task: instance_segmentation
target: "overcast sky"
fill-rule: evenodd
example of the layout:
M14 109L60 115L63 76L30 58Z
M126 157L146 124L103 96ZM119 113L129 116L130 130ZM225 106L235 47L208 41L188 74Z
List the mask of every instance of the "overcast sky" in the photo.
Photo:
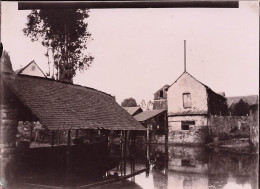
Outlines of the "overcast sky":
M220 9L192 8L188 9L178 8L156 9L96 9L90 10L89 25L88 29L92 35L93 40L89 44L89 51L95 58L93 64L89 70L77 74L74 83L94 88L116 96L116 100L120 103L125 98L134 97L139 104L142 99L153 100L153 94L165 84L171 84L184 72L184 58L183 41L187 40L187 71L200 81L216 92L225 92L227 96L233 96L258 94L259 76L259 1L252 2L244 1L239 3L239 8L229 9L230 8ZM34 59L44 72L48 72L47 60L44 54L47 50L41 46L40 42L33 42L20 31L25 27L26 17L31 11L18 10L17 2L2 2L2 40L4 47L10 54L14 70L21 68Z

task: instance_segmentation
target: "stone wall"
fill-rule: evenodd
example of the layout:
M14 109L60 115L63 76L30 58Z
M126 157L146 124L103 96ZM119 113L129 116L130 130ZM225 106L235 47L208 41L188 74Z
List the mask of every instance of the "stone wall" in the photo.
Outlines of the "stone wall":
M211 137L223 137L227 136L234 137L249 137L250 135L250 127L254 124L253 121L252 117L248 116L211 116L210 115L208 125L209 123L209 132Z
M258 153L259 151L259 131L258 112L257 110L257 114L253 114L252 119L253 124L252 125L250 128L250 140L253 145L253 146Z
M207 116L202 116L204 115L195 116L191 115L189 116L180 116L168 117L168 127L170 132L176 130L181 130L181 121L195 121L195 126L207 126L207 118L208 120Z
M207 142L208 134L208 127L206 126L192 126L191 124L190 129L191 130L175 130L169 131L169 133L168 142L174 144L188 144L193 145L204 144Z

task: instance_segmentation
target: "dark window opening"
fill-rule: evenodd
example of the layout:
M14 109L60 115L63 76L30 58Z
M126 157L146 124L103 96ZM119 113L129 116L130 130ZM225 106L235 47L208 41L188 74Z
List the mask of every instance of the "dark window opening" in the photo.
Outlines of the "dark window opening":
M181 129L184 130L189 130L190 129L190 125L195 125L195 121L181 121Z
M189 125L182 125L181 128L183 130L189 130Z
M161 98L163 98L163 90L161 90L159 95L160 95Z

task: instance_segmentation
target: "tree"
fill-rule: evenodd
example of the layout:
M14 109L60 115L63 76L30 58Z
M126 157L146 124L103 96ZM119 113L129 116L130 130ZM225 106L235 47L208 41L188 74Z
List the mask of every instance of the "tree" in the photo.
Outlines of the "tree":
M137 104L135 99L133 98L127 98L126 100L125 98L123 102L121 102L121 106L124 107L137 107Z
M87 47L87 41L91 38L91 34L87 30L87 25L86 20L89 16L88 14L88 10L73 9L55 10L48 10L45 9L41 10L32 10L30 14L27 17L27 21L26 26L23 30L24 34L28 37L30 37L32 41L41 41L42 45L48 49L46 55L49 59L49 50L51 50L52 57L54 65L57 70L57 74L56 79L64 81L72 82L72 78L76 75L76 70L84 70L88 68L91 64L93 60L92 56L86 53Z
M153 108L153 103L150 99L146 105L146 103L144 99L141 101L141 103L140 108L141 106L142 110L146 111L147 110L152 110Z
M249 115L249 104L242 99L240 99L240 101L234 105L233 115L236 116L244 116Z
M9 53L4 50L3 52L0 60L1 64L1 72L4 72L13 73L12 63L11 62L10 58Z

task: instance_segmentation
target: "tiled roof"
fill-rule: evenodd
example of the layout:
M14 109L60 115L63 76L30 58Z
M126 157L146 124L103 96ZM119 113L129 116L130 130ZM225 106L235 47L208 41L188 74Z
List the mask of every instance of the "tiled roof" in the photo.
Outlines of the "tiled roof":
M161 110L150 110L142 112L139 114L138 114L135 116L134 117L137 121L142 122L148 120L157 115L158 115L163 112L167 110L163 109Z
M239 99L242 99L250 105L253 105L258 104L258 95L250 95L248 96L240 96L230 97L226 97L227 99L228 108L229 107L233 104L237 103L241 100Z
M11 74L12 75L2 74L1 78L16 95L25 106L30 109L33 114L37 117L42 124L52 130L61 129L97 129L120 130L142 130L145 128L130 115L118 104L116 102L112 96L94 89L61 82L39 77L35 77Z
M139 109L142 109L139 107L122 107L131 115L135 114Z

